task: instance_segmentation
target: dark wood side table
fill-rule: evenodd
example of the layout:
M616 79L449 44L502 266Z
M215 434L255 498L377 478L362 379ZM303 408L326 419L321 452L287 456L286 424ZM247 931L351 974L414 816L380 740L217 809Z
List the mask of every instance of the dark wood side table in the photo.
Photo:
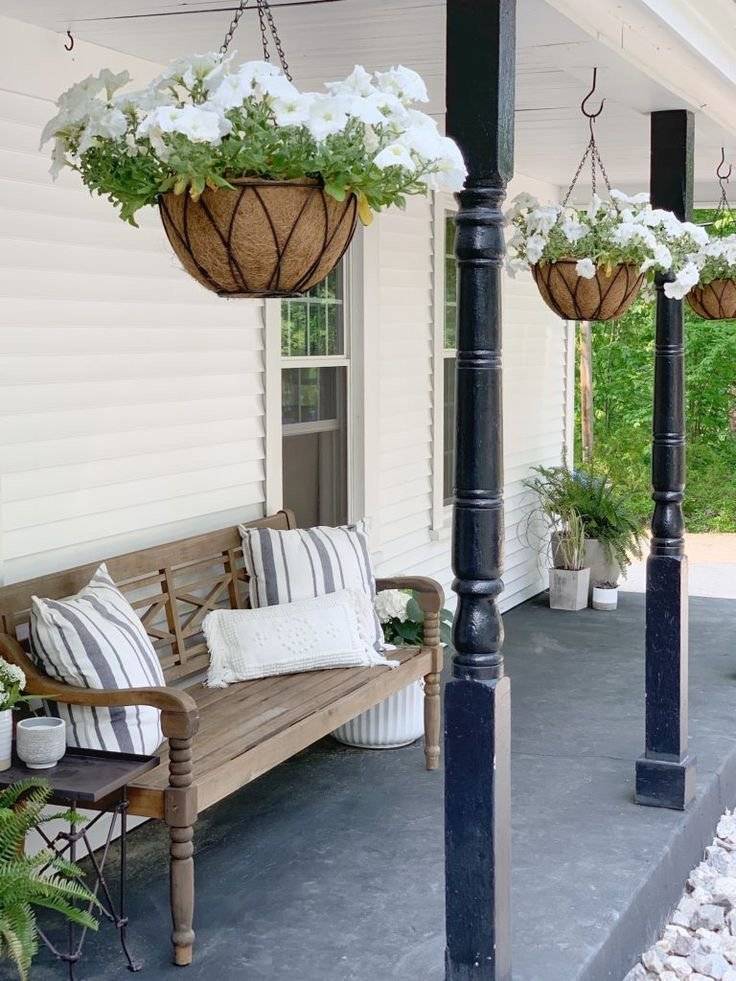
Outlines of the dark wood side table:
M84 844L92 866L92 890L101 905L91 909L92 915L104 917L115 926L128 969L138 972L143 966L131 956L127 940L128 919L126 914L127 834L127 786L142 774L159 764L159 757L85 749L69 748L60 762L51 769L30 769L15 756L11 768L0 773L0 788L30 778L42 779L52 788L50 803L73 809L86 806L99 812L84 824L72 824L52 837L47 836L43 828L37 829L49 849L73 862L80 858L78 847L80 842ZM75 967L82 957L87 930L69 923L66 951L58 948L43 931L39 930L41 940L54 956L67 964L69 981L75 981ZM105 867L116 830L119 830L120 867L116 904L111 886L105 876ZM106 813L111 815L110 826L99 856L94 853L88 836L90 831Z

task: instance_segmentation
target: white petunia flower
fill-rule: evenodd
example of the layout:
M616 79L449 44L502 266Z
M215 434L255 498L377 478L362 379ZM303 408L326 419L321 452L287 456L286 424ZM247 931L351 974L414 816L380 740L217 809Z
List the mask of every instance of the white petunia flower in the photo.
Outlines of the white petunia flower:
M581 222L576 219L570 218L564 218L560 226L562 233L569 242L574 243L585 237L590 231L590 227Z
M526 246L526 254L528 262L533 265L537 263L541 258L547 243L546 238L539 234L534 234L528 238Z
M271 101L275 120L278 126L292 126L305 124L309 120L310 109L314 98L311 93L301 94L297 92L294 96L282 98L276 98Z
M202 142L216 145L232 130L232 125L217 107L206 104L201 106L193 105L185 105L181 107L164 106L152 111L139 125L136 132L136 136L143 137L168 133L180 133L194 142Z
M348 119L346 100L341 97L322 95L316 95L310 107L309 118L306 125L310 133L317 142L323 142L327 137L341 132L345 129Z
M397 142L386 147L376 155L373 162L380 169L385 169L392 166L399 166L411 171L416 170L416 164L412 157L408 148L402 144Z
M609 194L613 200L618 201L623 204L636 205L643 205L649 203L649 194L646 192L641 192L631 196L617 189L612 189Z
M577 261L575 268L579 277L586 279L591 279L595 277L596 273L596 267L591 258L587 257Z
M326 83L327 90L332 94L363 98L369 97L377 91L371 74L366 71L364 67L356 65L350 75L344 80Z
M694 262L687 262L678 273L674 282L665 283L664 288L664 292L667 297L671 299L683 299L686 294L699 282L700 276L700 271Z
M376 85L382 91L396 95L405 106L415 102L428 102L429 98L425 83L417 72L403 66L399 66L390 69L388 72L376 72Z

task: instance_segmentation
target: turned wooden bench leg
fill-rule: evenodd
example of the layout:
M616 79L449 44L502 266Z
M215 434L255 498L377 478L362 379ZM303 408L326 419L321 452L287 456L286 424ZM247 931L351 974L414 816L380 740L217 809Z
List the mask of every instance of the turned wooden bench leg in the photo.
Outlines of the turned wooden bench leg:
M440 674L432 673L425 676L424 683L424 725L425 729L424 748L427 770L433 770L439 768L440 752L441 719L440 698Z
M192 786L191 740L170 738L170 785L166 792L165 805L165 817L170 832L170 893L173 928L172 936L174 964L187 967L192 961L195 934L193 930L194 890L193 834L197 813L196 788Z
M424 677L424 723L425 731L424 746L427 770L433 770L439 768L440 753L441 719L440 683L442 665L442 648L440 644L439 615L434 612L425 612L423 644L433 650L433 671Z

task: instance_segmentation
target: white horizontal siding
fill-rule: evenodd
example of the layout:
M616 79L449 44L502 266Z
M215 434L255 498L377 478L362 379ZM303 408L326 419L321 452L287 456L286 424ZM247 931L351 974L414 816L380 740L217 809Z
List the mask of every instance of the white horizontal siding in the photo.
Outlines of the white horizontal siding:
M155 211L141 215L139 230L120 222L107 202L90 196L73 173L64 173L55 185L48 176L48 153L38 151L40 128L53 113L52 97L85 72L81 65L72 63L55 36L45 52L46 85L42 92L36 83L24 91L0 69L0 460L1 579L9 582L255 517L265 509L263 304L253 301L224 301L208 293L184 274L170 251ZM37 39L35 29L5 21L14 33L6 42L22 47ZM108 65L115 53L85 46L81 59Z
M433 398L442 399L442 391L433 393L433 244L431 208L427 202L413 200L405 213L391 212L379 218L380 246L380 446L379 569L382 574L419 573L437 577L451 597L449 508L442 528L432 529L433 433ZM558 465L563 456L568 410L566 325L544 306L530 277L521 275L514 280L504 278L504 386L505 548L503 609L523 601L546 587L546 569L523 533L534 503L522 483L534 465ZM509 193L529 190L543 198L555 198L558 189L519 178Z

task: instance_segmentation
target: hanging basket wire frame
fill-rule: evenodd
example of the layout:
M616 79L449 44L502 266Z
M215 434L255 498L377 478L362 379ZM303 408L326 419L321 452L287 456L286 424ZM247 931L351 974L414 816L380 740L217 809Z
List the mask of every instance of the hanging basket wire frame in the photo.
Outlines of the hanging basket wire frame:
M736 281L732 279L717 279L705 284L700 284L692 288L687 295L688 306L701 318L709 320L725 320L736 319ZM730 228L736 233L736 215L728 199L727 187L733 171L733 165L726 163L725 147L721 147L721 160L715 171L720 190L720 197L713 219L709 222L705 223L705 227Z
M632 264L618 264L609 271L599 268L592 279L581 278L576 271L576 259L563 259L554 262L542 261L532 266L532 272L543 299L556 313L565 319L579 321L606 321L621 316L634 302L644 282L644 275ZM597 193L599 172L610 198L612 188L596 140L594 124L603 111L606 99L602 99L597 111L588 111L587 103L595 93L597 84L597 66L593 71L592 87L581 102L580 109L588 121L590 135L587 145L562 202L562 210L567 207L586 163L590 162L591 176L591 192L594 197Z

